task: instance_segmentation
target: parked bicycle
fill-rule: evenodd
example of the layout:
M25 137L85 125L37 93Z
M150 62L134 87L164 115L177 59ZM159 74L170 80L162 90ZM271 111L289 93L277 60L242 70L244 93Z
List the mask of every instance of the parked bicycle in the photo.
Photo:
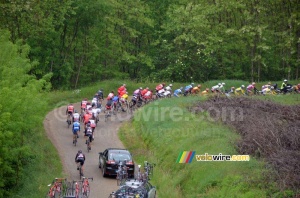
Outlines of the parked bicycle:
M117 175L116 180L117 178L117 185L119 186L123 184L128 178L128 174L127 170L129 169L126 165L126 161L122 162L119 162L118 166Z
M65 184L66 182L66 178L55 178L55 180L51 183L53 184L49 184L50 188L46 196L46 198L51 198L62 197L64 193L65 189L64 185L67 185Z
M90 193L90 190L89 179L93 181L93 177L89 178L83 177L82 180L82 185L81 189L82 195L83 198L88 198Z

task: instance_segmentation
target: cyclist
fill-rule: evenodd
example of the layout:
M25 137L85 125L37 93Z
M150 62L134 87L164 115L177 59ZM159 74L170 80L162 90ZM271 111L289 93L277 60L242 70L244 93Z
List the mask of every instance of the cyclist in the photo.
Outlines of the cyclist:
M148 92L149 88L147 87L141 91L141 95L142 97Z
M201 86L199 83L197 87L196 85L191 91L192 94L196 94L200 92Z
M99 89L98 94L98 100L101 102L104 98L104 96L103 89Z
M73 116L73 123L75 121L80 122L80 114L76 111L78 110L75 110Z
M117 105L119 101L119 98L116 94L112 99L113 103L113 107L116 108L117 108Z
M98 101L98 93L96 93L92 99L92 108L94 105L95 107Z
M300 83L297 85L295 85L295 91L296 93L300 93Z
M121 93L126 92L126 84L124 84L118 88L118 94L120 97Z
M112 99L107 99L107 102L105 108L106 109L105 112L108 111L110 111L113 103Z
M85 156L82 152L82 150L79 150L75 157L75 162L77 165L77 170L79 170L79 163L80 163L82 171L82 177L84 172L84 170L83 172L84 168L83 166L85 161Z
M228 97L232 94L234 93L235 89L235 87L231 87L230 90L226 91L225 92L226 96L228 96Z
M159 98L164 97L165 89L164 88L162 89L157 92L157 95Z
M268 94L272 94L271 87L271 85L268 86L263 89L262 90L262 94L264 95Z
M170 91L171 93L172 89L172 86L174 85L170 84L168 84L170 85L165 88L166 91Z
M73 104L69 104L67 107L66 114L67 115L69 116L67 117L71 119L73 115L74 111L74 107ZM68 123L68 120L67 121Z
M84 131L86 139L86 143L87 145L87 140L89 137L90 144L92 142L93 138L93 130L89 122L86 126L85 133Z
M268 84L262 86L262 90L270 86L271 86L271 82L268 82Z
M182 91L183 87L180 88L175 90L173 94L175 97L179 97L179 94L182 94Z
M152 99L152 92L153 94L152 90L148 90L145 94L144 97L147 101L148 100Z
M107 100L109 100L113 98L114 96L114 91L111 91L108 95Z
M100 108L97 108L97 106L94 106L92 109L92 115L93 119L99 121L99 117L98 117L101 112L101 105L100 103ZM96 103L99 104L99 103L100 102Z
M240 94L244 95L245 93L244 88L245 90L245 86L243 85L241 85L241 87L236 88L234 92L236 96L237 95L241 95Z
M281 87L281 91L284 93L288 92L287 91L287 84L288 80L286 79L285 79L282 84Z
M156 93L158 93L158 91L159 91L165 87L165 83L162 83L156 86Z
M225 93L225 86L224 88L225 84L224 82L220 84L222 85L219 87L219 90L221 93Z
M191 91L194 85L194 83L189 84L191 85L187 85L184 89L184 96L187 96L188 93L191 93Z
M85 99L82 100L81 105L82 112L84 112L86 110L86 106L88 101L86 97Z
M211 88L211 92L215 93L220 91L220 87L223 85L220 83L217 84L219 85L216 85Z
M78 135L80 134L78 134L80 131L80 125L79 121L76 120L73 124L72 130L73 134L73 145L76 137L76 136L79 137Z
M87 125L89 121L92 116L92 114L91 114L87 112L86 112L83 117L84 128L86 129L86 125Z
M128 100L127 102L128 98L128 92L124 92L126 93L122 95L120 99L121 104L124 104L124 103L128 104ZM125 111L122 105L121 106L121 108L124 113Z
M95 119L91 118L90 119L88 123L92 129L92 137L94 140L94 133L96 126Z
M255 90L255 86L256 84L254 81L253 83L247 86L247 94L252 95L254 90Z
M201 92L201 95L205 95L209 94L209 88L206 88L205 90Z

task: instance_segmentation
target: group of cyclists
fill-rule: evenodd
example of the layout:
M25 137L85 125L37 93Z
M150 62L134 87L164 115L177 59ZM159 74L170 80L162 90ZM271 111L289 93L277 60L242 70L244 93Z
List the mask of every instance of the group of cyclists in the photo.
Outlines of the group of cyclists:
M94 95L90 103L87 98L84 98L81 102L80 106L81 112L79 113L75 108L73 104L69 104L67 107L66 113L68 117L67 122L71 117L72 122L73 144L74 144L77 139L81 130L81 126L83 123L83 128L85 140L85 143L88 144L88 149L91 150L91 143L93 142L94 138L94 132L96 127L99 120L99 115L101 112L101 102L103 99L103 94L102 90L98 90L100 91ZM75 160L77 164L77 170L79 166L79 162L81 164L82 174L83 172L83 167L85 159L85 155L83 153L80 149L76 155Z
M232 87L228 90L225 89L225 83L223 82L201 91L202 84L195 85L193 82L187 85L173 90L173 85L171 84L159 83L153 91L147 87L143 89L142 87L135 89L130 97L125 83L118 88L116 93L112 91L108 93L107 97L104 97L103 89L101 89L95 94L90 103L86 98L81 101L81 113L77 112L72 104L69 104L66 111L67 115L72 117L72 122L73 142L78 135L81 129L80 121L84 126L84 132L86 140L88 139L91 143L94 139L94 133L96 125L99 120L99 114L101 113L102 101L106 100L105 111L110 111L117 103L130 105L128 107L136 105L140 101L146 102L155 99L170 97L180 97L180 95L185 96L198 94L202 95L215 94L238 95L252 95L258 93L265 94L272 94L276 91L285 94L291 90L300 93L300 83L296 85L292 86L288 84L288 80L285 79L279 88L276 84L272 85L270 82L262 86L260 92L256 87L256 83L254 82L246 86L242 85L238 87ZM76 163L81 163L83 171L83 165L85 160L85 156L80 149L75 158ZM126 111L122 108L121 104L122 111Z

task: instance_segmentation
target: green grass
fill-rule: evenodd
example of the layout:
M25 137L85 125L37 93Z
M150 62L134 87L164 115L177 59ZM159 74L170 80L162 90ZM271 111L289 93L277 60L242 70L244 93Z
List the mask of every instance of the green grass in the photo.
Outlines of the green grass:
M266 182L262 176L269 172L265 167L265 164L252 158L249 162L198 162L194 159L191 164L182 164L176 163L177 157L181 151L196 151L196 154L201 155L206 153L211 154L221 154L231 155L238 154L234 146L239 137L234 131L217 122L211 122L206 119L207 114L194 115L189 112L186 107L191 105L200 98L198 97L184 97L180 98L175 98L152 103L137 112L133 121L124 125L120 130L119 135L120 139L124 142L125 146L131 150L134 155L136 161L141 164L145 161L156 163L152 183L157 186L158 193L159 197L266 197L274 195L277 191L275 183L270 182Z

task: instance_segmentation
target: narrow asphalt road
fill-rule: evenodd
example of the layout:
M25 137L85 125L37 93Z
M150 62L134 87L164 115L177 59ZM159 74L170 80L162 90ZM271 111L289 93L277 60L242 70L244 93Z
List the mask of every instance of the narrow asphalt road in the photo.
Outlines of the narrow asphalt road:
M62 106L48 113L44 121L44 127L49 138L58 151L63 165L64 172L69 181L79 180L79 174L76 169L75 158L77 151L81 149L85 153L86 157L84 168L84 173L86 177L93 177L93 181L90 182L91 189L90 198L107 198L111 192L118 189L117 182L114 177L104 178L102 176L102 171L98 167L99 152L103 151L107 148L125 148L118 137L117 132L123 121L129 120L132 114L120 113L115 116L110 117L107 122L104 122L104 113L101 111L100 117L100 121L97 126L95 132L95 139L93 143L91 151L87 153L87 148L83 136L82 129L79 136L78 142L76 148L72 143L72 136L71 125L68 129L66 121L66 106ZM75 104L75 108L78 112L80 109L80 103ZM80 125L83 129L83 124ZM53 175L54 179L57 176ZM104 100L103 104L105 104Z

